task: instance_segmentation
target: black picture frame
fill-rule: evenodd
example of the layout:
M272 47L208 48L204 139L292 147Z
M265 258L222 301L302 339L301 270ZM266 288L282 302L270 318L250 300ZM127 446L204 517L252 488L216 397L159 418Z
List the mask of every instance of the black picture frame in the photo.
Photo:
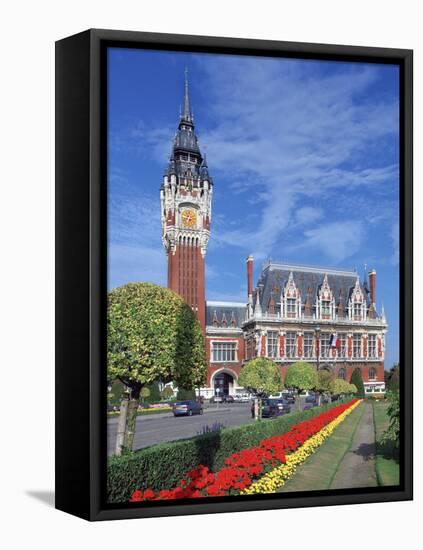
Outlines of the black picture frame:
M411 50L301 43L92 29L56 42L56 434L56 508L88 520L101 520L331 505L410 500L413 494L412 452L413 414L412 333L413 329L412 282L412 177L413 155L412 105L413 97L413 54ZM206 499L202 502L194 501L153 502L136 505L110 505L105 502L106 426L105 418L106 380L105 328L106 314L106 211L107 131L105 53L109 46L245 55L355 61L398 64L400 71L400 351L401 375L401 481L398 487L355 489L291 494L282 498L277 495Z

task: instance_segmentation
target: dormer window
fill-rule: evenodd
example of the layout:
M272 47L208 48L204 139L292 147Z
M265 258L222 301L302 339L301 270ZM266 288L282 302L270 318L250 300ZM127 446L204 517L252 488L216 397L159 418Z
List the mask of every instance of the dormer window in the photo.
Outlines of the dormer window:
M286 303L286 307L287 317L295 318L296 316L296 299L294 298L287 298Z
M331 312L331 304L330 300L322 300L322 317L325 318L330 318Z
M353 312L354 320L361 320L361 312L362 308L361 303L357 302L356 301L353 305Z

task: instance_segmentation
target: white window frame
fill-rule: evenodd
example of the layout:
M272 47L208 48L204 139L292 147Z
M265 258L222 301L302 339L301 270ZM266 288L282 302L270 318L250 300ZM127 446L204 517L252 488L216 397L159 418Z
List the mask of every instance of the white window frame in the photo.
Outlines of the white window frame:
M279 332L277 331L268 331L267 334L267 356L271 358L276 358L278 357L279 337Z
M363 349L362 342L362 334L360 333L354 333L353 336L352 341L353 339L352 346L352 354L353 358L357 359L358 358L362 358ZM357 347L357 340L359 344Z
M331 335L330 333L322 332L319 338L319 342L320 358L329 358L330 356L330 341Z
M286 357L289 358L295 358L297 353L296 346L297 338L297 334L298 333L290 331L286 332Z
M338 333L338 337L340 341L340 346L337 352L339 357L343 358L347 357L347 353L348 341L347 333Z
M356 320L362 320L362 303L360 302L355 301L354 303L353 301L353 319Z
M314 333L312 332L306 332L308 331L304 332L303 345L303 352L304 358L312 358L313 356L314 344ZM309 343L306 339L310 339Z
M297 299L295 298L287 297L286 300L286 316L290 318L294 318L297 317Z
M331 300L322 299L321 302L321 317L324 318L328 317L331 318L332 314Z
M238 341L218 340L213 340L211 343L211 363L233 363L238 362ZM231 353L233 352L233 358L228 359L228 352ZM224 347L229 345L234 347L231 349L224 349ZM220 355L220 359L216 359L215 352ZM220 350L217 348L221 348Z
M369 369L369 382L370 380L372 381L377 380L377 371L375 367L371 366ZM374 371L374 376L371 376L371 372L372 374Z
M377 356L377 335L375 334L369 334L368 337L368 344L367 349L368 357L371 358L376 358Z

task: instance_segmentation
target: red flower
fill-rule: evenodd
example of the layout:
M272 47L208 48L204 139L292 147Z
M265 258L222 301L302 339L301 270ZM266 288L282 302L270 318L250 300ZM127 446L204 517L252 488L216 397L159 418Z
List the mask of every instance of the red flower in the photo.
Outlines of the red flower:
M130 500L130 502L140 502L142 499L143 494L142 491L138 490L137 490L135 491L134 491Z
M232 490L241 491L250 485L256 477L260 475L266 467L273 467L286 462L286 454L294 451L312 436L354 404L358 400L354 400L349 403L340 405L310 420L295 424L287 433L262 440L258 446L230 455L224 462L226 466L216 473L210 472L206 466L200 465L186 473L186 478L181 479L175 488L161 491L156 495L151 489L134 491L130 500L132 502L155 499L200 498L204 496L223 496L229 494Z

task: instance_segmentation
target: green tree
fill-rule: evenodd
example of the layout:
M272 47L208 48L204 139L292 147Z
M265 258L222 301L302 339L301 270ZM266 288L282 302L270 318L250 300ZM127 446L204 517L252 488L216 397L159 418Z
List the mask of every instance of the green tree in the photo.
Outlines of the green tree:
M171 386L168 385L164 387L161 393L161 398L164 400L168 400L172 398L173 398L174 392Z
M238 383L253 395L255 396L255 416L256 420L261 420L261 406L262 398L280 391L284 388L279 367L270 359L263 357L258 357L251 360L244 365L239 376Z
M357 394L358 390L356 386L354 385L356 384L349 384L349 393L353 394Z
M331 393L334 395L348 394L352 393L352 389L353 385L349 383L342 379L337 378L339 379L334 379L331 384Z
M285 379L285 386L289 388L293 388L300 392L310 390L316 389L318 382L318 377L316 369L306 362L299 361L293 364L288 367Z
M147 388L149 389L150 393L147 399L145 400L149 403L155 403L160 402L161 398L161 394L158 382L152 382L154 383L148 385Z
M108 359L108 378L112 380L119 379L129 390L122 402L118 430L116 454L132 450L137 408L142 388L158 381L165 383L174 381L179 387L192 388L201 386L205 381L207 368L202 330L191 309L179 296L168 289L149 283L129 283L110 292L108 296L108 330L107 337Z
M357 389L357 397L364 398L365 396L364 390L364 386L360 369L356 368L353 372L351 376L350 383L355 385Z
M317 380L316 391L321 394L329 393L330 391L331 384L334 378L333 373L325 369L322 369L317 372Z
M196 398L195 389L178 388L177 395L177 400L195 400Z
M141 389L140 394L140 395L142 402L145 402L150 396L150 389L146 386L145 386Z
M390 423L387 429L382 436L381 442L385 444L388 443L395 448L399 448L400 430L400 398L399 391L395 391L393 392L389 392L387 397L389 401L389 405L387 409L387 413L389 418Z
M394 392L399 390L400 380L400 364L396 363L389 371L385 371L385 380L386 386L388 391Z

